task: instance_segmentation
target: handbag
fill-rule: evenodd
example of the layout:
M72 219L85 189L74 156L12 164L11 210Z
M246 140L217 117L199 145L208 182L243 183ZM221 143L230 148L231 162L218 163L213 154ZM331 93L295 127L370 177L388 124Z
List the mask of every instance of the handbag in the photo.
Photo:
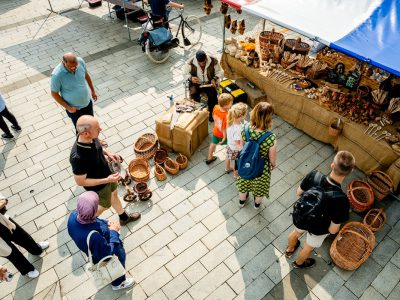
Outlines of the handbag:
M99 289L109 284L116 279L126 274L126 271L124 267L121 263L116 255L108 255L103 258L96 264L93 263L92 255L90 250L89 243L92 235L98 231L92 230L87 237L88 255L89 262L91 263L91 267L88 270L92 272L92 276L94 280L95 286Z

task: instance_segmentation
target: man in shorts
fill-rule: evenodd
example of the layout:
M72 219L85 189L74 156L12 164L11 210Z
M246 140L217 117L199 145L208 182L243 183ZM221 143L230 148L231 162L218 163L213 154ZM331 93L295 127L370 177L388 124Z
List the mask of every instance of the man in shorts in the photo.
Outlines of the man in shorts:
M328 176L324 176L317 182L319 172L315 170L309 173L303 180L297 190L297 196L300 198L304 192L316 186L320 186L325 192L335 192L335 194L331 193L325 194L324 198L327 204L323 220L324 227L314 228L307 231L295 227L288 237L288 245L285 253L286 257L291 257L300 245L299 237L306 232L306 241L296 260L292 264L294 268L306 268L313 267L316 263L315 259L309 257L314 249L321 246L326 237L330 234L336 234L339 230L342 223L346 222L349 218L349 210L350 208L348 199L345 193L341 190L341 185L346 176L352 171L355 165L355 158L349 151L339 151L331 164L331 172Z
M94 191L99 194L100 201L97 215L99 215L104 211L112 206L116 211L119 216L121 225L125 225L140 218L140 213L136 212L129 214L124 210L117 192L118 180L122 177L117 173L113 174L109 167L106 157L111 160L117 161L119 156L110 152L103 148L98 139L99 134L101 130L98 120L94 117L89 115L85 115L78 118L76 129L78 133L78 138L74 144L71 151L70 160L75 180L78 186L82 186L87 190Z

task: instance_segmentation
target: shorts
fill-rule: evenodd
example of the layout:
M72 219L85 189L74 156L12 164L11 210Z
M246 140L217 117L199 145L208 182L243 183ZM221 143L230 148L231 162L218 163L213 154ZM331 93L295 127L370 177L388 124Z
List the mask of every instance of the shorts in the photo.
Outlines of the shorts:
M223 139L224 138L220 138L216 136L213 134L211 140L212 143L215 144L219 144ZM222 145L226 145L227 144L227 140L225 140L223 144L222 142Z
M117 188L118 184L116 183L108 183L105 187L98 191L95 192L99 195L99 205L105 208L110 208L111 206L111 198L112 192L114 192Z
M240 151L236 150L232 150L228 145L226 148L226 154L228 159L232 160L236 160L240 153Z
M329 233L321 235L316 235L312 234L305 230L297 229L299 228L295 227L295 230L300 233L303 234L301 233L307 232L306 239L306 243L310 246L314 248L319 248L323 243L325 239L329 234Z

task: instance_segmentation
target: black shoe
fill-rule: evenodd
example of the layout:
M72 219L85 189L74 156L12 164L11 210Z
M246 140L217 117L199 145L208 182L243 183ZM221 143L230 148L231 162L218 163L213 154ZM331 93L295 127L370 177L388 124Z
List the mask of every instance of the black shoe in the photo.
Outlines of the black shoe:
M10 133L5 133L0 136L4 139L12 139L15 137Z
M11 128L17 131L21 131L22 129L19 125L13 126L15 125L11 125Z
M211 115L209 118L209 122L213 123L214 121L213 117Z
M316 260L312 258L307 258L309 259L306 259L302 265L298 265L295 260L292 264L294 268L304 269L306 268L310 268L314 266L315 266Z

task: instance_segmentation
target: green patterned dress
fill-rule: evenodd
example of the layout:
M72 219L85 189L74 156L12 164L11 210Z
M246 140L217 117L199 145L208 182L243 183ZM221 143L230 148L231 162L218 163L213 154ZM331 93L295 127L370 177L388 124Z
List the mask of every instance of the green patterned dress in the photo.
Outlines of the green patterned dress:
M236 182L239 192L243 193L250 192L256 197L265 197L269 198L269 190L270 186L271 172L269 164L268 153L270 148L275 145L276 138L276 134L271 134L261 145L261 155L267 159L265 165L264 170L261 176L250 180L244 179L239 176ZM250 138L255 140L262 136L266 131L258 132L250 127L249 131L250 135ZM246 131L242 130L242 137L245 142L245 132Z

